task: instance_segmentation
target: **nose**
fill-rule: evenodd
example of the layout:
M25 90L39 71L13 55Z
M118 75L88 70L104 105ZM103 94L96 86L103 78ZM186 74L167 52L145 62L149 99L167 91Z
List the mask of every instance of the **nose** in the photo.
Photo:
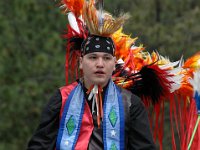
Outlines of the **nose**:
M104 62L102 58L99 58L97 61L97 67L99 68L103 68L105 63Z

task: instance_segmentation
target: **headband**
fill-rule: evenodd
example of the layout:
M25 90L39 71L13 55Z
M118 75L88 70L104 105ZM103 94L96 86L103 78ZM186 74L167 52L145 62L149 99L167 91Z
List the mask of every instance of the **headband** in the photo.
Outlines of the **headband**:
M114 43L111 37L104 37L95 35L91 35L87 37L84 41L81 46L81 55L83 56L89 53L96 52L101 52L108 53L114 56L115 48Z

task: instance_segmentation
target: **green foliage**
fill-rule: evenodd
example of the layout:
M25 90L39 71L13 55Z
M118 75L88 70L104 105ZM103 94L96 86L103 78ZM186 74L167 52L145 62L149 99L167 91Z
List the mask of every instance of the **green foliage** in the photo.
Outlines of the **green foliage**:
M193 0L161 0L133 0L135 1L127 0L123 1L119 0L112 2L111 0L107 0L105 5L107 10L111 10L111 12L117 15L121 12L128 12L131 14L131 18L124 28L127 34L131 33L133 37L138 37L137 45L142 44L145 46L147 51L151 51L155 50L159 52L162 56L167 56L173 61L178 60L183 55L185 59L195 54L200 48L200 42L199 44L200 36L200 29L198 23L200 20L200 2Z
M10 149L15 150L20 149L25 149L28 140L38 124L42 108L54 91L65 83L64 74L64 69L65 53L64 42L60 37L65 28L66 21L65 16L60 14L60 12L53 2L36 0L13 0L12 3L5 1L1 1L0 6L1 6L0 23L0 29L1 33L0 42L0 99L1 103L0 108L1 115L0 120L0 149Z
M55 90L65 83L64 74L65 50L65 41L60 38L60 36L66 28L65 25L67 21L66 16L61 14L54 1L40 0L9 0L5 1L0 1L0 79L0 110L1 114L0 121L0 150L10 149L15 150L25 149L27 142L36 128L39 121L41 110ZM132 17L126 25L125 29L125 33L132 33L132 37L138 36L139 38L136 44L143 43L148 51L157 50L163 55L176 60L180 58L183 53L185 59L191 56L200 49L200 28L197 26L200 21L200 2L193 0L141 0L105 0L105 8L116 15L122 12L130 12Z

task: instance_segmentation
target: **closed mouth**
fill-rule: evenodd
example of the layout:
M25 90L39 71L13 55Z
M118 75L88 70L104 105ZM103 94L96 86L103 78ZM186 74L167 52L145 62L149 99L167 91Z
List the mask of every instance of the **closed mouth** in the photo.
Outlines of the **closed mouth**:
M106 74L102 71L96 71L95 74Z

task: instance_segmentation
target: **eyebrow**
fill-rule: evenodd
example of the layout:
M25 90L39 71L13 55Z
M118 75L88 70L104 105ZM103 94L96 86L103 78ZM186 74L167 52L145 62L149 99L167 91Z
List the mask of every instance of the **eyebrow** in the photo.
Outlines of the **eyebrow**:
M104 54L104 56L113 56L110 54Z
M87 56L97 55L98 54L91 53Z
M101 55L100 57L112 57L112 55L110 54L106 54L108 53ZM94 53L91 53L87 56L91 57L89 56L98 56L99 57L99 55Z

